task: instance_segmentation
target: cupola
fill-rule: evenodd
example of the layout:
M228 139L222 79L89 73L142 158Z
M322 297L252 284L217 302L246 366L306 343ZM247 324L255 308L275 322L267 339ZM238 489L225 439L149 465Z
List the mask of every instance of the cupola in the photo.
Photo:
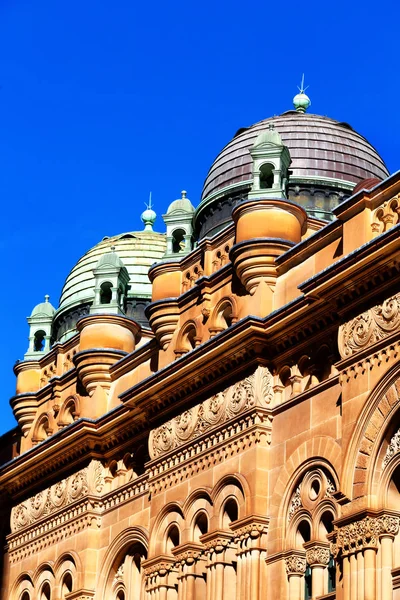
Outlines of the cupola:
M55 309L49 301L49 295L45 295L45 301L35 306L31 314L27 319L30 329L28 350L24 357L24 360L36 360L45 354L50 350L52 329L52 325L53 317L55 313Z
M181 193L181 197L170 204L166 213L163 217L167 230L167 246L165 258L180 258L190 252L193 246L193 217L195 209L191 202L187 197L187 193L184 189Z
M290 154L288 148L283 144L281 136L271 122L266 130L261 132L257 137L253 146L250 151L253 162L253 183L252 188L248 195L249 199L258 198L286 198L286 186L288 178L288 169L291 162Z
M125 303L129 286L129 274L124 264L115 251L115 247L111 246L111 251L101 256L93 272L95 277L95 296L94 301L90 309L90 314L124 314Z

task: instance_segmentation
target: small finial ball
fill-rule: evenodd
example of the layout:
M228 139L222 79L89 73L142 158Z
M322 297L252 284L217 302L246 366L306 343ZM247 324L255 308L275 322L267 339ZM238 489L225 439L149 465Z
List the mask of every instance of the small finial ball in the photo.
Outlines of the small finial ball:
M47 293L44 298L45 298L45 302L49 302L49 299L50 297Z
M145 226L145 231L153 231L153 226L156 220L156 216L157 216L154 210L150 208L147 208L141 215L141 219Z
M182 190L181 195L181 197L182 199L186 198L187 194L187 191L186 190Z
M293 99L293 104L296 111L304 113L308 109L311 104L311 100L310 99L304 92L300 92L300 93L295 95Z

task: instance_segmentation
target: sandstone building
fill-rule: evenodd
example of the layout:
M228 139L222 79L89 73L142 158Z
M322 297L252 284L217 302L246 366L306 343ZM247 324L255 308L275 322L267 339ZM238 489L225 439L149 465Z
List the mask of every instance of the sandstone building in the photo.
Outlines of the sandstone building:
M185 194L171 204L164 218L166 234L153 231L155 215L151 207L142 214L145 230L105 238L82 258L67 277L57 310L46 298L29 316L30 342L25 358L16 365L17 389L11 403L18 425L2 438L0 471L2 555L1 600L306 600L318 598L344 600L400 600L400 203L400 173L390 176L377 151L348 124L308 113L309 98L302 92L294 98L295 109L240 130L212 164L196 209Z

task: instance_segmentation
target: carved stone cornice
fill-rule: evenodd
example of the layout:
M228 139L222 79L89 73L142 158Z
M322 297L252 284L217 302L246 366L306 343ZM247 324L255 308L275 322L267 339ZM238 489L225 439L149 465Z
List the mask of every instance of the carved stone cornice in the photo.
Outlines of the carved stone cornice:
M399 531L400 517L390 514L383 514L378 516L367 516L363 519L348 523L342 526L335 526L334 532L329 536L332 540L331 551L334 556L350 554L368 548L377 548L378 540L380 536L389 535L395 536Z
M266 367L258 367L254 374L216 394L200 404L185 411L173 419L165 423L160 427L150 432L149 443L149 454L152 459L159 457L203 435L208 431L236 417L248 409L257 406L268 407L273 399L273 377Z
M340 355L344 359L372 345L389 336L394 332L400 329L400 293L388 298L381 304L375 306L340 326L339 329L338 340Z
M305 574L306 568L306 561L305 552L301 551L294 550L287 553L285 557L285 566L288 577L293 576L301 576Z

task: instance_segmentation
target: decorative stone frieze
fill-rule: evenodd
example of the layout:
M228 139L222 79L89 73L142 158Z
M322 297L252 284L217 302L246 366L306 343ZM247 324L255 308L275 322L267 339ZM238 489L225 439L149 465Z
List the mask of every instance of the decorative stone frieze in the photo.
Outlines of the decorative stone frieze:
M399 530L400 518L392 515L383 515L378 517L370 517L368 516L361 520L352 522L339 528L335 527L333 538L333 542L331 546L331 551L334 556L350 554L366 548L376 548L377 546L379 537L386 534L392 535L396 535Z
M273 398L273 378L268 369L263 367L258 367L255 373L236 384L216 394L202 403L187 410L150 433L149 442L149 452L152 459L162 455L186 443L199 437L211 429L228 421L251 407L260 406L268 407Z
M302 503L300 489L300 484L296 489L291 498L288 511L288 522L290 522L295 513L302 507Z
M45 490L40 491L34 496L12 508L11 515L11 532L15 532L32 524L44 517L48 517L57 510L88 495L97 495L102 492L104 485L104 468L100 461L91 461L89 466L62 480Z
M382 464L382 468L385 468L392 458L394 456L400 452L400 428L393 436L386 451Z
M400 293L399 293L387 299L381 304L375 306L340 326L338 340L340 354L343 359L348 357L388 336L400 328Z

